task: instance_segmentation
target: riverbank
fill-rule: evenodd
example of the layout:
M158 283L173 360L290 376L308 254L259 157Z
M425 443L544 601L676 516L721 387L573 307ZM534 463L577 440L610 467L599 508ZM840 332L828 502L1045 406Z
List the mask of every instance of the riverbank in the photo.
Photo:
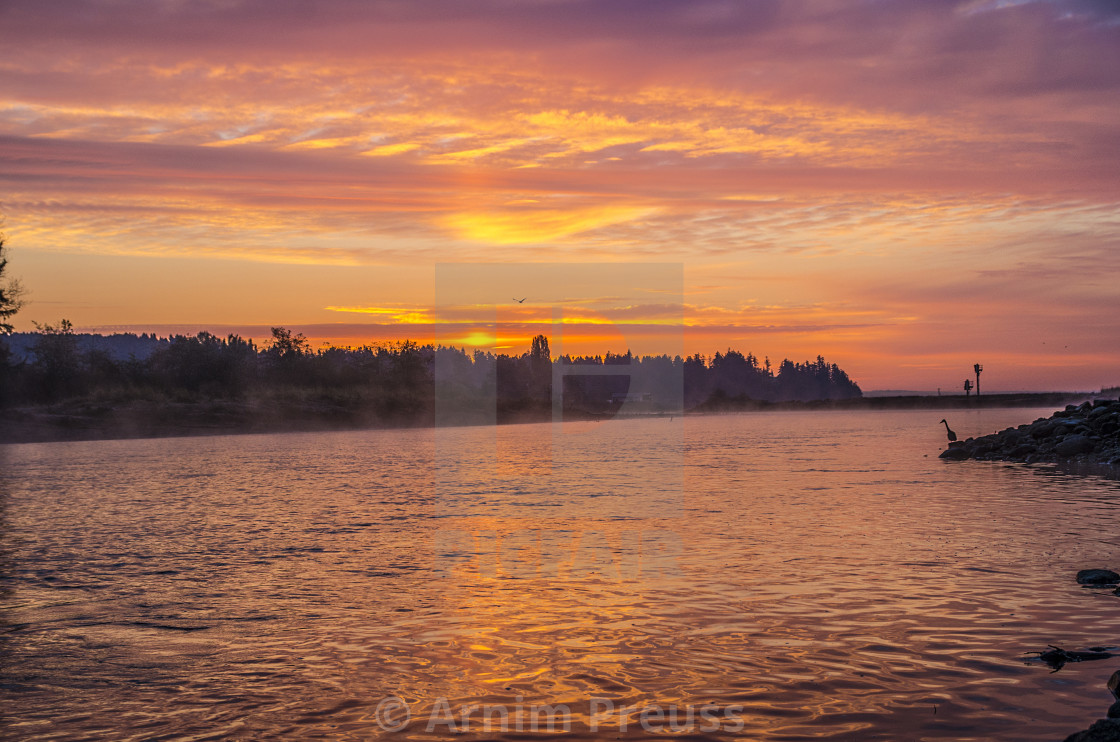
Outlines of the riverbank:
M1071 404L1047 418L1040 418L1029 424L1024 424L982 437L950 442L948 448L940 454L941 458L957 460L997 460L1027 463L1070 463L1080 465L1120 466L1120 400L1097 399L1076 405Z
M841 399L825 399L806 401L792 401L770 402L754 400L743 397L711 399L689 411L698 413L782 410L892 410L919 409L977 409L1056 406L1085 401L1098 395L1085 392L1022 392L1015 393L988 394L981 396L949 395L940 396L916 395L861 397Z
M0 410L0 443L21 443L194 436L283 432L305 432L356 429L416 427L403 418L381 420L358 405L348 405L342 401L310 400L290 400L282 405L230 400L214 400L185 402L136 400L121 405L84 401Z
M99 400L80 399L49 405L0 408L0 444L286 432L303 432L432 427L435 423L434 413L423 404L410 404L391 411L351 393L289 394L243 400L205 400L173 401L165 399ZM690 415L775 411L936 409L1042 407L1086 399L1086 393L1038 393L996 394L979 397L949 396L911 396L802 401L767 402L740 398L726 398L718 404L706 403L686 412ZM552 407L543 405L535 407L499 408L496 417L498 424L544 422L552 420ZM617 414L566 409L564 415L567 420L608 420ZM477 421L465 420L460 424L484 424L495 417L481 415ZM642 412L638 416L682 414L678 410L660 413Z

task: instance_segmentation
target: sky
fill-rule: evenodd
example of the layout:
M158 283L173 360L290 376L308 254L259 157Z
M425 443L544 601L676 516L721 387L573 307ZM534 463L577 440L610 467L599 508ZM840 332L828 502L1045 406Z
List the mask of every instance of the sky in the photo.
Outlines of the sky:
M1120 382L1120 4L1104 0L859 0L610 0L316 0L0 0L0 210L12 273L29 291L16 329L66 319L90 331L218 332L263 337L276 324L302 331L317 345L422 340L523 352L536 332L564 331L564 352L712 353L732 348L777 360L827 357L866 389L958 389L980 362L986 390L1093 390ZM458 292L456 274L476 289Z

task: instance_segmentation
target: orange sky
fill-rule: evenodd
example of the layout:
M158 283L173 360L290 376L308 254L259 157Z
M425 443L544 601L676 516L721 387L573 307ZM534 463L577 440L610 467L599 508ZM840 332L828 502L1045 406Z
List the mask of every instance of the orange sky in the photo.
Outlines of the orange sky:
M439 324L450 304L437 285L437 265L546 263L588 272L601 262L681 266L681 291L658 300L632 273L581 293L558 281L505 286L454 307L456 323L498 316L497 346L516 345L564 314L566 352L600 351L617 340L640 352L714 352L730 346L776 360L827 356L865 388L954 389L982 361L986 389L1094 389L1120 380L1120 9L1100 1L907 2L591 0L317 3L19 0L0 6L0 207L14 274L31 292L16 328L68 317L78 328L265 333L270 324L301 329L317 342L473 337Z

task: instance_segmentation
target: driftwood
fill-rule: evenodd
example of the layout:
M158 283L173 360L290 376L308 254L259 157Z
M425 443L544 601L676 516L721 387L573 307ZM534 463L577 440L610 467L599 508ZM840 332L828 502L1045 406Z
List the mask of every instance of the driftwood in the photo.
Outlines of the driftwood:
M1069 651L1053 645L1048 645L1050 649L1040 652L1031 652L1027 654L1037 655L1039 659L1051 667L1056 671L1060 669L1067 663L1107 659L1118 655L1107 651L1105 647L1090 647L1088 651Z

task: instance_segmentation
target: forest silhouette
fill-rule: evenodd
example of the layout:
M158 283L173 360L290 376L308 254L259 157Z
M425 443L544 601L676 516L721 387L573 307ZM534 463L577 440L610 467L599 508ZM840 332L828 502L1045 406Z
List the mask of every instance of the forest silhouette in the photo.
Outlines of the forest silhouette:
M785 359L777 367L734 350L703 356L636 356L630 353L551 358L547 337L538 335L524 354L501 354L405 341L360 346L312 349L307 339L282 327L273 328L271 341L262 346L234 334L223 338L206 332L162 338L147 334L79 335L65 319L60 324L40 326L37 333L17 333L6 338L10 347L0 350L0 404L12 409L53 406L65 414L98 418L132 409L132 425L170 425L175 415L198 416L198 425L234 428L392 426L434 424L437 393L491 402L497 422L550 418L558 407L567 419L612 416L624 408L631 414L660 414L692 409L723 409L750 402L860 398L860 389L841 369L821 358L800 364ZM553 396L553 379L563 379L562 394Z

